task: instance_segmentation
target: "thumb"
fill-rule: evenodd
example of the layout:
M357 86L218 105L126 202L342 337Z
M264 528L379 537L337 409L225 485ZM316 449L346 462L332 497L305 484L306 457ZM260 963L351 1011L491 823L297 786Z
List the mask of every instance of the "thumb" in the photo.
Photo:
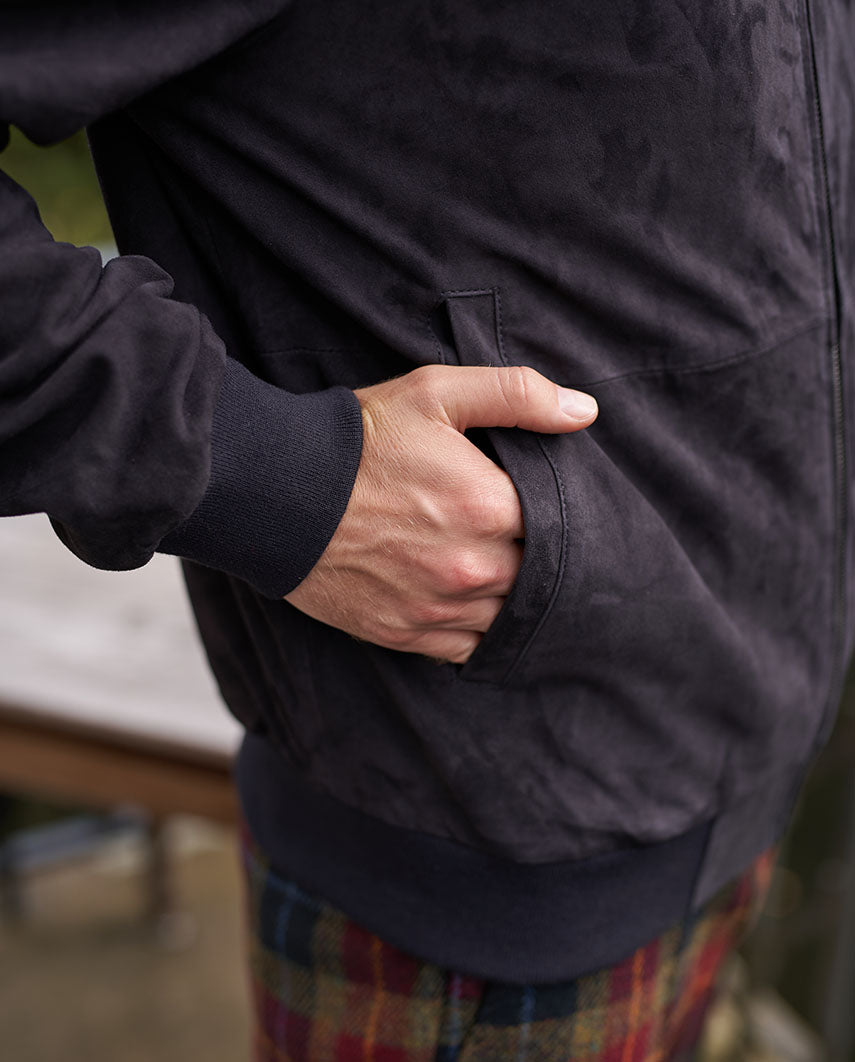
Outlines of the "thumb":
M468 367L446 366L437 368L433 396L439 403L452 425L460 431L470 427L517 427L542 433L560 433L576 431L589 426L597 416L598 408L595 399L588 394L559 386L528 366L500 367Z

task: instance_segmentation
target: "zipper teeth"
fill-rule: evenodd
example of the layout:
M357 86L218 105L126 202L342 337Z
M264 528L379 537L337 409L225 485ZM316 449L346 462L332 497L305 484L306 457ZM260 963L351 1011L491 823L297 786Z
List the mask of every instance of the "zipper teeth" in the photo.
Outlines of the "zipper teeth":
M845 581L847 514L847 502L846 437L844 415L843 372L840 341L841 329L841 298L834 232L833 211L826 153L826 142L820 96L820 87L810 0L804 0L810 48L810 57L820 154L820 160L834 305L832 341L829 352L832 380L832 409L834 424L835 490L835 528L837 535L835 554L835 598L833 608L833 640L834 658L826 717L826 722L836 708L835 699L838 695L842 677L844 632L846 616L845 597ZM824 740L827 722L821 728L817 744Z

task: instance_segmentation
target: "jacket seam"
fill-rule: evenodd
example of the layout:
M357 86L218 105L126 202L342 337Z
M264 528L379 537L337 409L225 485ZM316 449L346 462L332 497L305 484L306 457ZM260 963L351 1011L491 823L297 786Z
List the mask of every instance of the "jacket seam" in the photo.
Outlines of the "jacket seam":
M777 337L767 344L694 365L678 366L659 365L628 370L624 372L581 382L585 386L595 386L636 376L657 375L685 375L707 371L712 371L773 353L783 344L819 328L827 326L827 316L814 317ZM434 308L438 308L444 299L450 297L474 297L488 295L493 295L499 303L499 313L501 321L500 288L464 288L462 289L448 289L441 292L442 298ZM438 349L438 344L431 330L433 345Z
M696 365L675 367L664 365L645 367L591 380L583 380L578 386L597 386L633 377L658 375L681 376L714 371L771 354L778 350L784 344L794 339L828 325L827 317L814 317L807 323L785 333L763 347L753 347L749 350Z
M847 606L845 586L847 563L846 543L848 532L847 435L845 393L841 353L842 331L841 295L835 238L835 216L828 175L828 153L822 104L823 92L817 62L814 34L812 0L803 0L801 34L806 86L812 106L811 136L815 203L818 228L823 250L822 262L829 319L828 326L827 356L830 373L832 476L833 516L835 532L832 574L834 578L831 625L832 657L827 698L819 728L815 733L812 751L813 757L828 735L842 690L845 668L845 645L847 621Z

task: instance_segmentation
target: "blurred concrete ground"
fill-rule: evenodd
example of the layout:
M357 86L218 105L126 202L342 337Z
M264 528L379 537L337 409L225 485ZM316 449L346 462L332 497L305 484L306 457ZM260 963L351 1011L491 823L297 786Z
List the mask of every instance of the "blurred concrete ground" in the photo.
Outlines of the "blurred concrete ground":
M147 919L146 848L142 835L126 835L102 844L85 859L29 874L23 888L24 914L17 926L0 920L0 1058L9 1062L243 1062L249 1057L248 995L243 955L242 897L236 841L232 832L190 819L175 819L166 826L166 839L175 912L154 923Z

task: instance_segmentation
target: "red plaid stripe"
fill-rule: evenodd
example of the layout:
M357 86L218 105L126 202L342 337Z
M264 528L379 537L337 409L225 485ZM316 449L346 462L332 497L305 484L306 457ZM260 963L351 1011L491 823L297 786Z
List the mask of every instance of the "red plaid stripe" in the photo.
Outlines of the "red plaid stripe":
M556 985L514 986L487 982L446 971L401 952L272 872L245 832L244 845L252 935L251 963L256 1014L256 1062L502 1062L683 1062L694 1055L722 961L740 939L769 885L773 855L766 854L742 877L687 923L673 928L614 967Z

